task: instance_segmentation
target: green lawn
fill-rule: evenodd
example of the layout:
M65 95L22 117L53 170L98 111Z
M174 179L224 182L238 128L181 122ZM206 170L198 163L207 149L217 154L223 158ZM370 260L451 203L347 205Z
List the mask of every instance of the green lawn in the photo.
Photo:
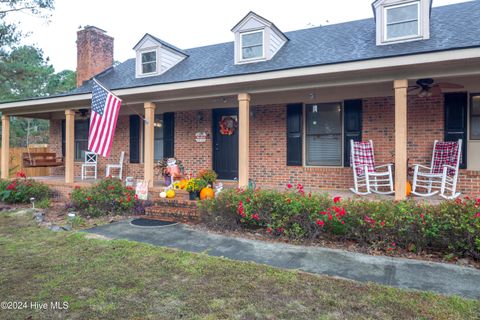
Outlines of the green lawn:
M80 319L312 319L477 319L480 312L480 301L467 300L456 297L445 297L427 293L410 292L371 284L363 284L268 267L168 249L127 241L111 241L86 239L83 234L71 232L55 233L36 226L30 216L5 213L0 213L0 301L10 301L69 302L69 309L64 311L0 310L0 319L50 319L55 318Z

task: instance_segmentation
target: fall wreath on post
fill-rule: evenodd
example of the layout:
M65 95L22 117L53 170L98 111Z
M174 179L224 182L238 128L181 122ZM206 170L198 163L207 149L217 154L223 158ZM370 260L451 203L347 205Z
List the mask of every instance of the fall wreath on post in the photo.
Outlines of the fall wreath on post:
M236 117L230 116L224 116L219 123L220 129L220 133L223 135L233 135L238 125L238 123Z

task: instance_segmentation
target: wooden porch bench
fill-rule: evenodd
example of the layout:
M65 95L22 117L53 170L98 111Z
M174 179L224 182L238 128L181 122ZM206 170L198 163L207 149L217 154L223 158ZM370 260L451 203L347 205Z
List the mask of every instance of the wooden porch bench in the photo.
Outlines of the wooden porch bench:
M57 157L55 153L42 152L44 153L23 153L22 156L23 163L23 167L27 168L30 167L55 167L63 165L63 157Z

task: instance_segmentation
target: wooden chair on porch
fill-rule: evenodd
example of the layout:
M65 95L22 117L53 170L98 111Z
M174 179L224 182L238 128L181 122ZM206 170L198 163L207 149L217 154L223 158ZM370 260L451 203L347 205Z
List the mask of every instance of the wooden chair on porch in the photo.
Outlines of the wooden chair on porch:
M98 157L96 153L92 152L85 152L85 160L81 168L81 179L83 180L88 178L92 178L97 179L97 161ZM92 173L91 177L88 173Z
M435 139L432 158L430 167L417 164L414 165L414 174L412 188L412 193L418 196L426 197L435 195L439 193L444 199L453 199L461 195L456 190L461 156L462 138L457 141L449 142L440 142ZM424 191L419 191L419 189Z
M118 175L115 177L119 177L117 178L122 179L123 167L123 165L125 153L123 150L120 155L120 158L118 163L112 164L107 164L106 169L106 176L113 176L111 177L115 176L111 174L112 169L118 169Z
M349 189L354 193L360 195L365 195L373 193L382 194L393 194L394 192L392 169L393 164L389 164L377 166L375 164L373 144L371 140L363 142L356 142L351 139L351 165L353 170L354 180L354 188ZM385 170L379 171L379 169L387 169Z

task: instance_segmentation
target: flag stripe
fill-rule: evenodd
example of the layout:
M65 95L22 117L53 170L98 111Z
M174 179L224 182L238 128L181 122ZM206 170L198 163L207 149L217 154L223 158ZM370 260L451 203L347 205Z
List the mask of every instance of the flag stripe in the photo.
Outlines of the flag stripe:
M108 95L107 100L107 107L105 108L105 112L102 120L103 120L101 128L100 135L97 141L96 149L99 154L103 154L102 151L103 146L105 142L105 136L108 130L108 127L110 123L110 118L112 109L111 108L111 103L112 97Z
M107 120L108 118L108 125L107 125L105 133L103 137L102 145L102 149L101 153L104 154L108 154L107 149L109 149L110 137L114 122L116 111L116 101L111 100L110 103L109 114Z
M105 157L109 157L117 122L118 116L121 105L121 100L103 87L94 78L94 85L92 91L92 108L88 144L88 148L89 150Z
M120 102L118 102L115 104L115 108L113 114L113 126L111 126L110 131L107 141L105 145L107 147L105 151L103 152L107 155L105 156L108 157L110 153L112 144L113 144L113 131L116 126L118 118L118 115L120 107Z

